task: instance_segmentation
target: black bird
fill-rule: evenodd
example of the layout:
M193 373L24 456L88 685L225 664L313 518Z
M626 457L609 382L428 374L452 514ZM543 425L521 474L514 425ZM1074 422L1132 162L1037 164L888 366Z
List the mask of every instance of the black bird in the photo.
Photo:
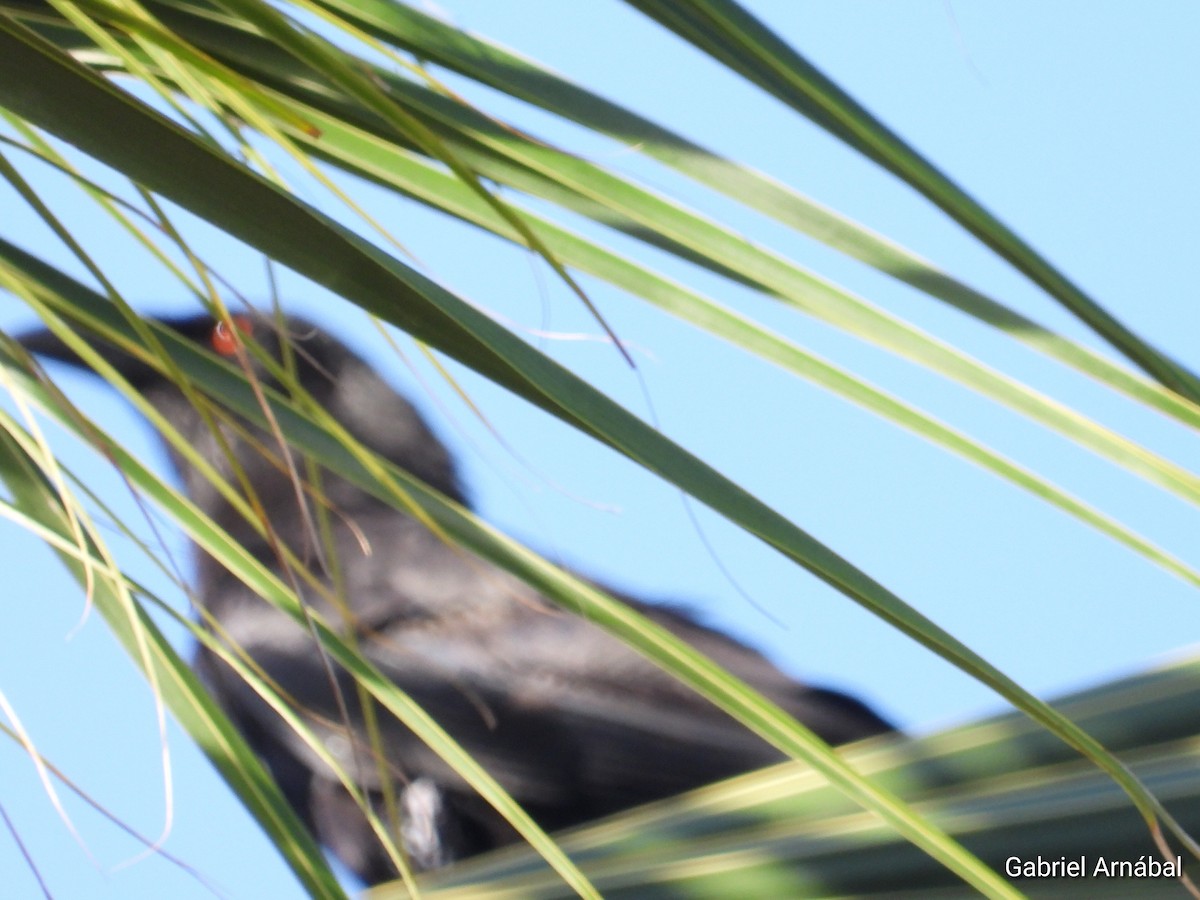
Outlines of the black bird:
M779 752L598 627L557 607L514 576L445 542L422 523L326 471L319 484L331 504L332 539L361 648L375 664L438 720L548 830L560 829L775 762ZM349 675L338 673L341 700L350 715L348 735L339 701L308 632L252 592L207 554L197 554L197 599L237 644L308 714L311 725L382 810L382 779L368 755L361 710ZM290 318L283 334L267 319L252 323L255 340L276 359L287 339L300 385L362 443L460 504L467 503L453 460L415 409L349 348L307 323ZM212 692L272 772L287 798L320 841L368 885L392 878L397 872L357 806L327 767L279 716L215 654L200 648L195 663ZM382 717L379 728L399 793L402 844L416 869L435 867L518 839L514 830L413 734L392 717ZM794 682L755 651L694 621L681 610L621 598L764 693L829 742L840 744L891 730L890 725L854 697ZM269 433L242 422L254 440L227 424L220 429L267 513L276 539L318 571L311 519ZM176 387L151 366L98 339L93 343L210 464L236 485L229 459L202 416ZM278 551L198 471L172 450L171 457L191 499L268 567L281 570ZM162 322L188 340L231 356L239 336L207 315ZM30 351L80 366L82 362L52 334L41 330L21 340ZM323 599L305 596L333 624L342 620ZM253 364L262 382L279 386L261 364Z

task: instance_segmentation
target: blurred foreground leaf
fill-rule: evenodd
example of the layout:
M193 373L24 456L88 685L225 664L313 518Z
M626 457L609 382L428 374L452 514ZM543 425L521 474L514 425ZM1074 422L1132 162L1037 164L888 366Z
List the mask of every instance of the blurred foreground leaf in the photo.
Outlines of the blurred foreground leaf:
M558 835L561 843L606 897L668 898L881 896L894 897L971 897L976 895L872 817L849 804L809 769L785 763ZM1159 859L1142 821L1115 785L1019 714L1006 714L902 744L873 740L846 749L847 760L881 785L889 786L1000 873L1011 856L1023 861L1085 858L1088 877L1100 861ZM1200 706L1200 657L1193 658L1070 696L1054 705L1117 753L1189 830L1200 829L1200 738L1196 733L1196 711ZM423 898L562 898L562 888L533 855L514 847L420 879ZM1032 896L1185 897L1189 894L1176 878L1013 879L1013 887ZM368 894L374 900L401 897L394 888L381 887Z

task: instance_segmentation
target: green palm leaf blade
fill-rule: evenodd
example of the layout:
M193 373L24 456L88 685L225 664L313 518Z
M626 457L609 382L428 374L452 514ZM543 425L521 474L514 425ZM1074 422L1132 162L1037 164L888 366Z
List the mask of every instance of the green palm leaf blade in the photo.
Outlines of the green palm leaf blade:
M1200 379L1181 364L1159 352L1116 319L1000 221L733 0L626 0L629 4L692 43L913 186L973 235L1039 286L1122 353L1160 383L1195 403L1200 401Z
M999 328L1014 338L1113 387L1180 419L1200 425L1198 407L1088 349L1053 332L956 279L910 251L835 212L825 208L774 179L718 155L500 45L454 27L419 10L379 0L320 0L321 4L395 46L620 141L628 150L644 153L711 188L921 290L971 316Z

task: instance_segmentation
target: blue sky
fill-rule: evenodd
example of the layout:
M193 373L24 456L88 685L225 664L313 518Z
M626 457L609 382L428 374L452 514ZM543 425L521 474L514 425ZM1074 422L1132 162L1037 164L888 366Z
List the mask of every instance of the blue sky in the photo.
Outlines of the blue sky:
M596 282L585 285L614 328L636 350L639 376L632 376L609 345L560 337L597 331L565 289L533 258L403 201L363 189L361 195L428 272L462 295L531 332L530 339L778 509L1032 690L1050 696L1144 667L1195 642L1195 590L1027 494L797 379L773 370ZM822 3L761 0L748 5L806 56L1146 339L1196 365L1195 235L1200 232L1200 129L1192 112L1200 76L1200 10L1188 3ZM696 511L709 552L675 490L457 367L462 384L510 448L500 445L406 343L415 378L357 313L299 278L280 275L287 306L324 324L390 371L462 459L467 483L485 517L538 548L625 591L693 606L710 622L752 643L797 677L855 691L911 731L924 731L1000 709L998 698L714 515ZM442 9L454 22L520 51L725 155L756 167L904 244L1013 308L1094 347L1090 333L916 195L619 2L446 0ZM4 524L0 552L15 628L0 636L0 687L41 750L101 802L149 836L164 826L163 772L152 696L96 615L86 619L80 593L36 539ZM1195 516L1178 500L961 389L813 321L660 254L639 251L641 258L915 403L1086 499L1192 564L1200 566ZM1196 437L888 279L680 179L613 142L594 139L494 95L451 82L501 115L695 205L708 214L1193 470ZM74 800L65 803L94 863L65 828L19 747L0 746L0 802L58 897L211 897L199 882L160 857L134 861L138 846ZM198 753L172 727L170 749L174 818L166 846L230 897L298 897L298 886ZM181 290L55 179L38 176L61 215L71 215L129 299L156 313L191 308ZM136 416L100 386L72 376L68 384L93 415L161 465L164 459ZM260 259L197 224L196 246L251 299L269 296ZM67 257L7 188L0 187L0 233L65 266ZM86 454L67 451L123 513L137 515L121 484ZM0 870L22 897L37 891L10 838L0 831ZM0 327L28 327L33 317L11 300L0 307ZM770 617L757 610L722 574L722 566ZM186 568L186 546L176 538L172 552Z

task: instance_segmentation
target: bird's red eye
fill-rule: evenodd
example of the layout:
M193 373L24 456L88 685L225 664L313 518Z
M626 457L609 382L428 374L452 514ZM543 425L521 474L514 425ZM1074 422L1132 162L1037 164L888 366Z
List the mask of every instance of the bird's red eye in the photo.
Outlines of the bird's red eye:
M231 356L235 354L240 341L239 333L247 335L251 334L253 330L251 320L245 315L234 315L228 320L219 320L214 327L211 336L211 344L216 353L223 356Z

